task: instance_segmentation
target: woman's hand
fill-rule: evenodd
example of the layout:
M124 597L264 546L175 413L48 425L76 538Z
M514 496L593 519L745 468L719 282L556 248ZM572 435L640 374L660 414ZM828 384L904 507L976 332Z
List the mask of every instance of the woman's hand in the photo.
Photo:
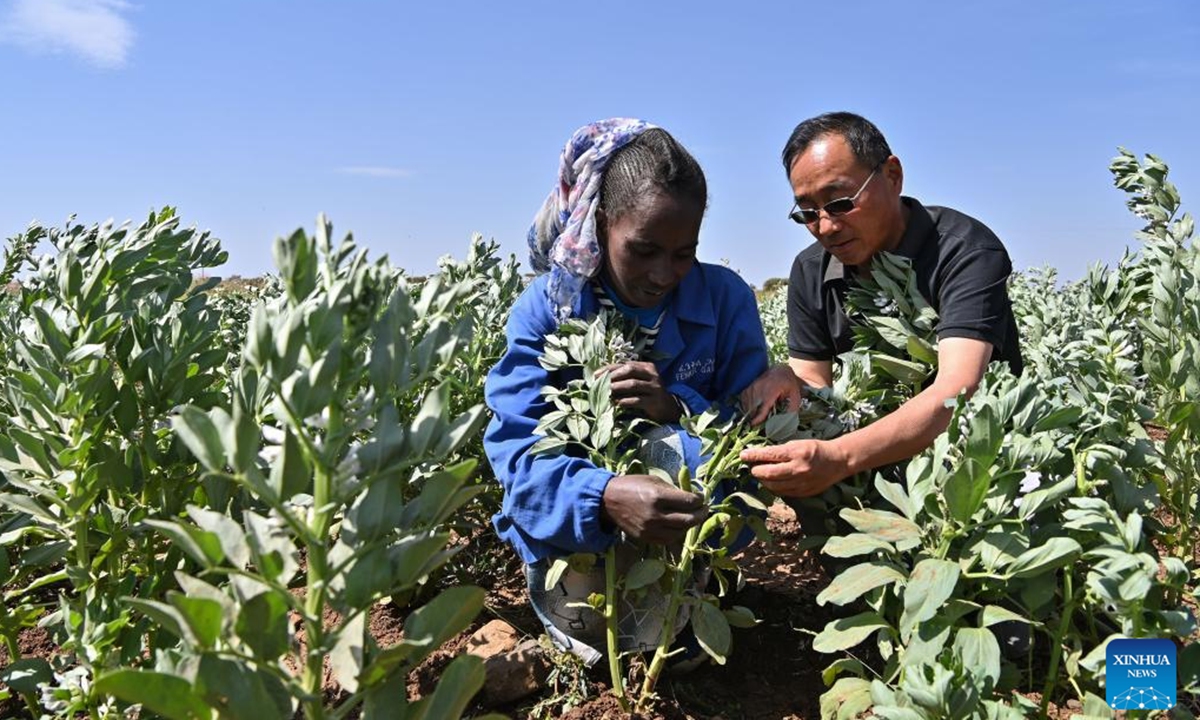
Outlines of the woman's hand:
M618 406L639 411L648 419L661 423L669 423L677 421L681 414L681 408L674 395L666 390L654 364L650 362L635 362L609 365L598 372L608 372L611 383L611 395Z
M617 526L633 539L658 544L669 544L681 541L688 529L704 520L708 513L700 495L683 491L656 477L648 475L625 475L612 477L605 489L602 500L602 518Z

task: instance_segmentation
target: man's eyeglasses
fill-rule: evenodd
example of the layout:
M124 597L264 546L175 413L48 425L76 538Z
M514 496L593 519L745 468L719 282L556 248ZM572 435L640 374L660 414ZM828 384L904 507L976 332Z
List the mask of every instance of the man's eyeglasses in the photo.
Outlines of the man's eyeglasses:
M833 200L818 209L799 208L797 203L789 215L790 219L799 224L806 225L816 223L819 219L819 214L822 210L830 217L836 217L848 213L856 207L857 199L874 176L880 166L876 166L854 195Z

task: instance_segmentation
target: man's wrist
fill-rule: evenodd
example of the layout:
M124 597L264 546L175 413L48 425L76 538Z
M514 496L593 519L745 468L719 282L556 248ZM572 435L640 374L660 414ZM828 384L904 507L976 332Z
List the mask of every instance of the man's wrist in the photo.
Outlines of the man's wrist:
M824 441L827 445L831 458L840 472L839 481L856 474L865 469L861 467L861 458L856 451L857 442L856 433L851 433L830 440Z

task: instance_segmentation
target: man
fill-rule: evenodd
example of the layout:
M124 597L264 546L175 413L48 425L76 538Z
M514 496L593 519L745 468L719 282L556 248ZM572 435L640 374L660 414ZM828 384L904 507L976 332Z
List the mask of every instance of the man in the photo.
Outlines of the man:
M912 457L927 447L946 428L953 413L944 403L962 392L973 393L992 359L1005 360L1017 374L1023 367L1006 282L1012 266L1001 241L981 222L949 208L928 207L902 194L903 168L877 127L860 116L839 111L812 118L795 127L782 156L795 197L791 218L806 227L818 241L798 254L791 269L788 304L790 361L769 370L741 394L742 407L760 407L752 422L761 422L781 397L794 407L804 387L831 386L833 358L852 347L853 337L843 304L849 286L878 252L891 252L911 258L920 292L938 313L938 370L933 383L889 415L864 428L829 441L805 440L743 452L742 459L752 466L752 474L779 496L812 497L851 475Z

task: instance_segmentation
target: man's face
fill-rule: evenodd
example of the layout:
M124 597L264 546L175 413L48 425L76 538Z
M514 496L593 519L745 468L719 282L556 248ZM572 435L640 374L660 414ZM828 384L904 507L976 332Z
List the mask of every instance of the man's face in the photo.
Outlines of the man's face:
M831 134L817 138L794 160L789 176L796 202L800 208L809 209L822 208L831 201L853 196L861 189L851 211L841 215L831 215L824 211L820 212L817 220L805 225L822 246L845 265L864 266L877 252L895 249L903 235L904 219L900 197L902 185L902 170L898 159L891 155L877 170L860 164L842 135Z

